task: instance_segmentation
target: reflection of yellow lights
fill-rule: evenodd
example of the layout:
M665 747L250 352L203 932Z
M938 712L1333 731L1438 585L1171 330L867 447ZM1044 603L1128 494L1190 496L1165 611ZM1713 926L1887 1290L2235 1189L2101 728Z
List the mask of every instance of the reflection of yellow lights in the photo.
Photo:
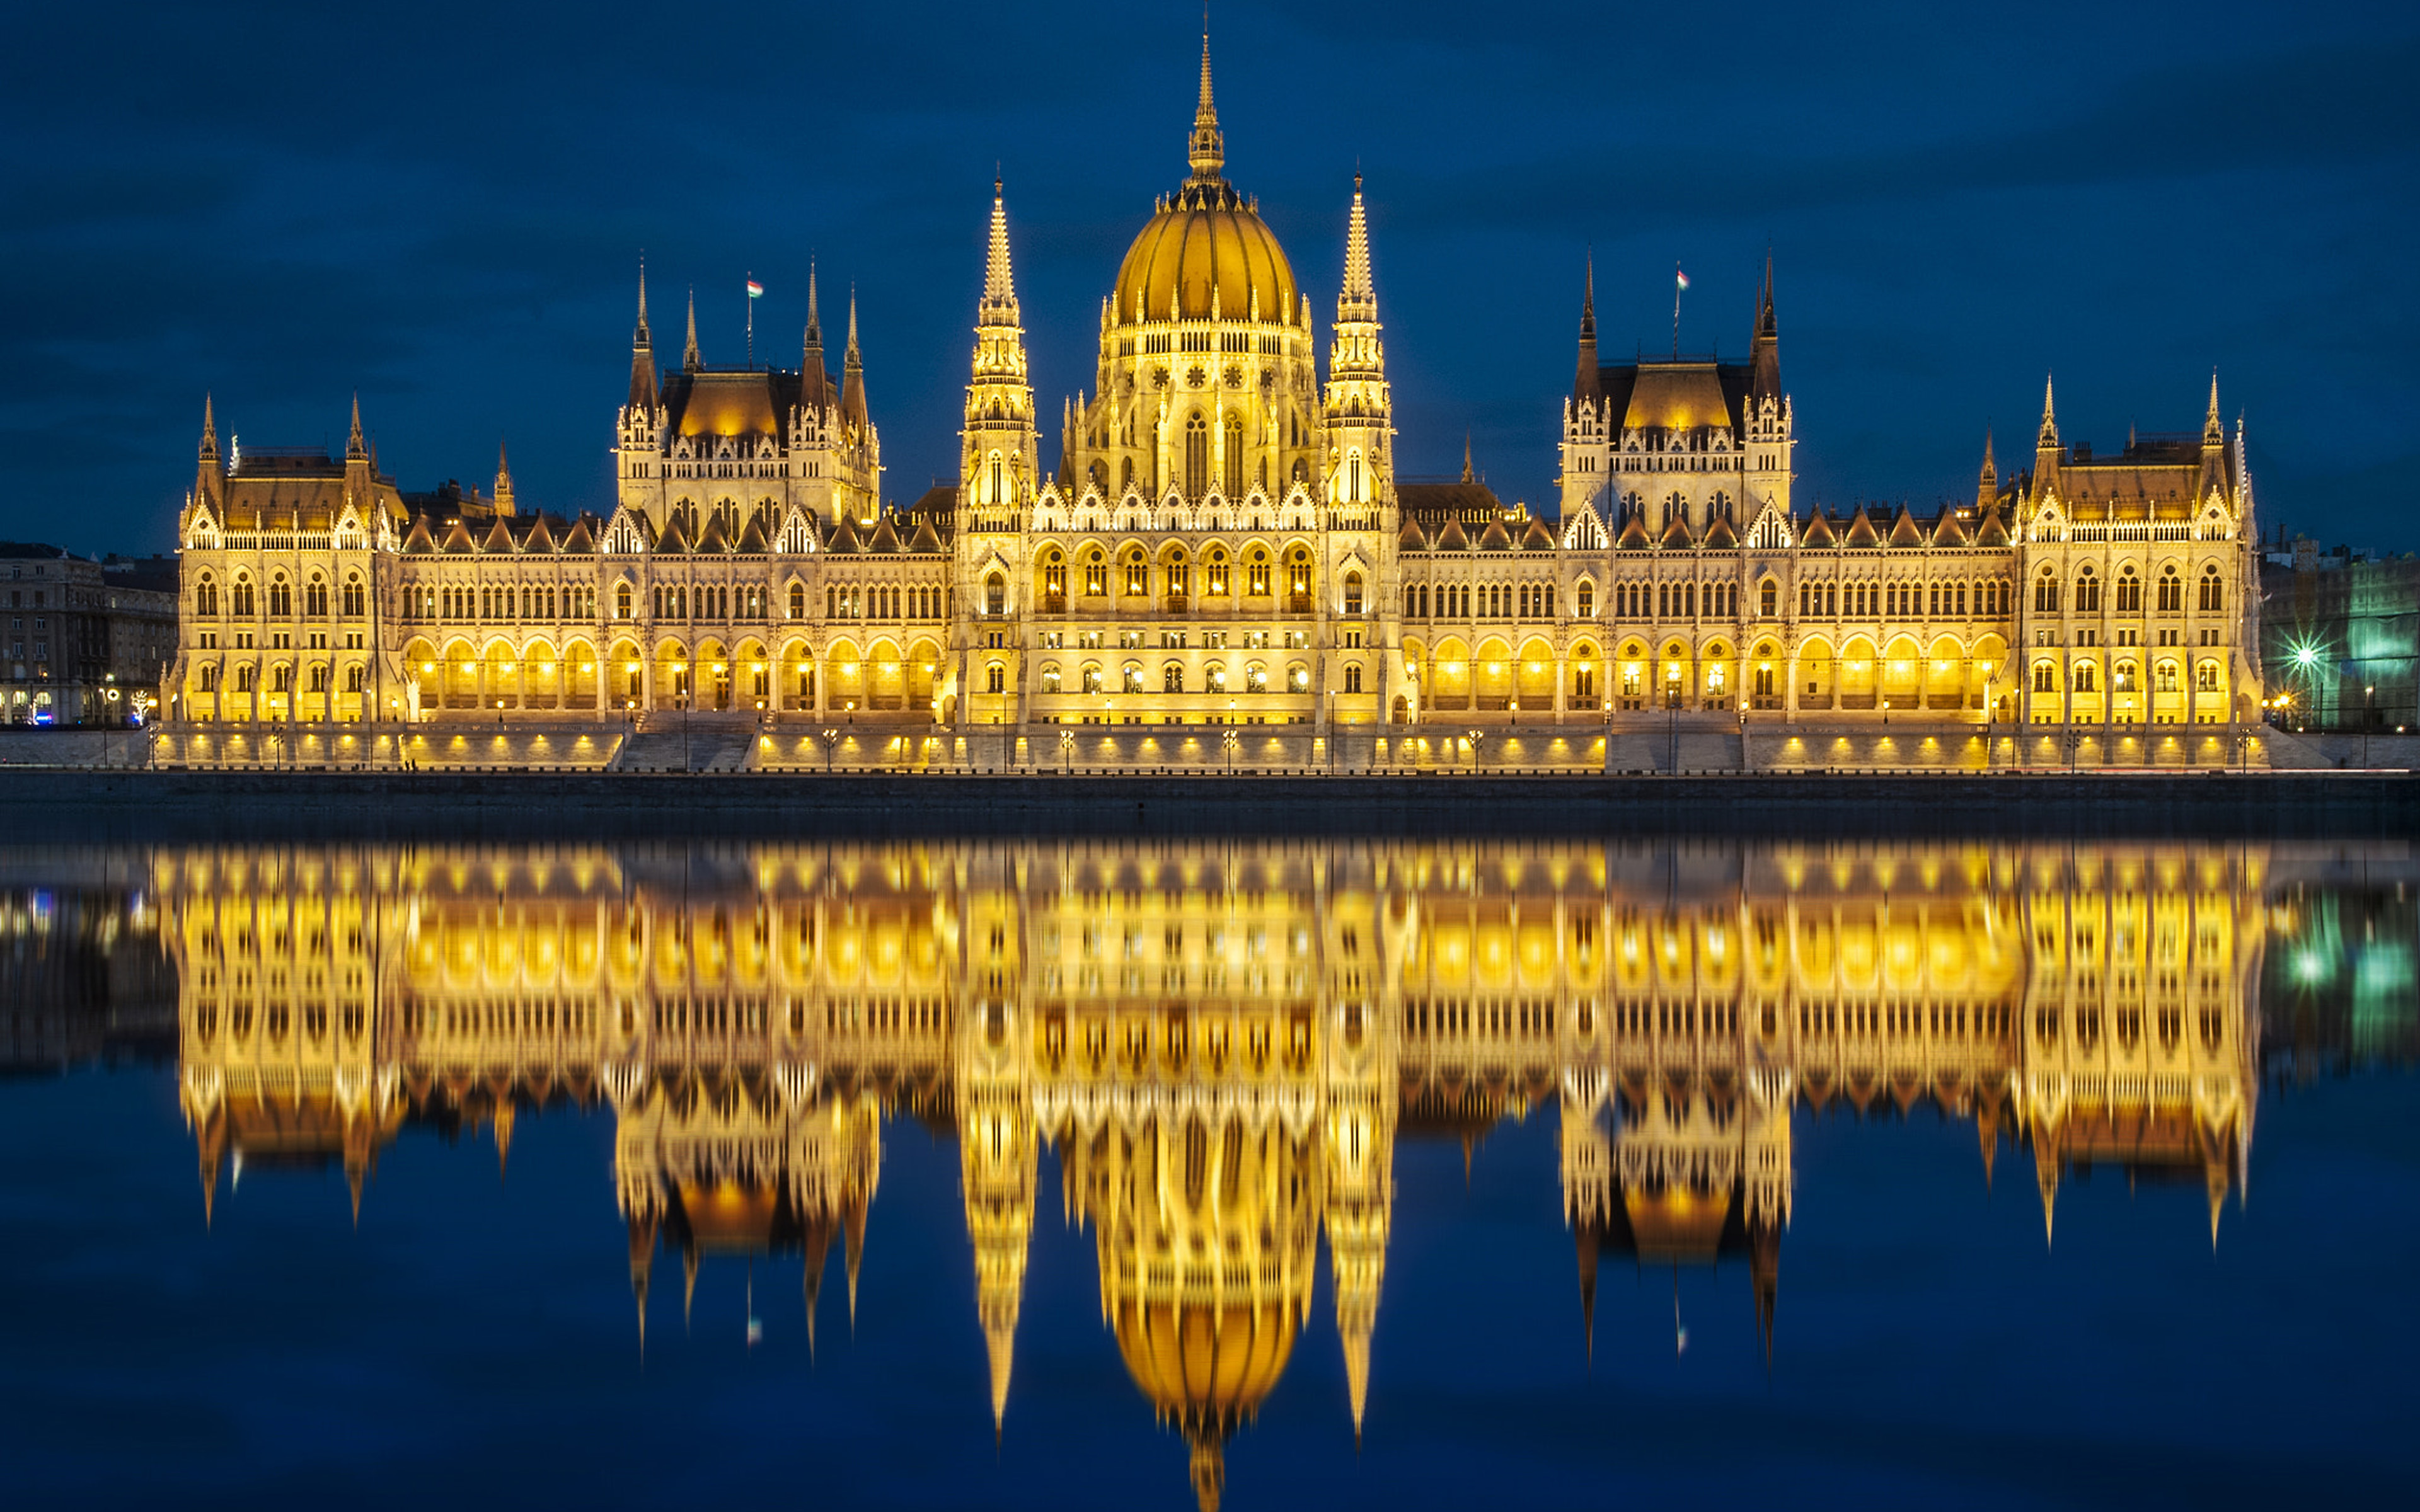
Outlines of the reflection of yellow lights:
M626 671L634 673L641 670L641 664L637 661L633 660L626 663Z
M435 664L430 662L424 662L421 669L424 673L432 673L437 670Z

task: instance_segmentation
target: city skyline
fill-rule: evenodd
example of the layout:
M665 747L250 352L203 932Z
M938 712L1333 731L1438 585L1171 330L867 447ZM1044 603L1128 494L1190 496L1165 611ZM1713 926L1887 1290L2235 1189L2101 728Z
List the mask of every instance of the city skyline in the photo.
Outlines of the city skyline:
M2049 369L2080 440L2190 428L2211 366L2246 426L2266 523L2391 548L2412 544L2382 488L2420 449L2397 352L2410 327L2381 250L2409 224L2413 107L2381 87L2416 48L2353 12L2294 29L2256 8L2187 29L2131 17L2097 49L2057 25L1951 37L1883 14L1807 35L1761 17L1745 68L1690 61L1676 22L1652 22L1591 80L1578 16L1531 10L1459 38L1446 16L1407 13L1370 35L1322 10L1297 17L1231 6L1214 14L1229 160L1288 247L1325 322L1356 165L1365 171L1405 477L1453 473L1467 433L1477 467L1507 500L1553 509L1558 406L1590 247L1606 349L1668 347L1673 265L1688 270L1679 345L1741 359L1765 249L1776 255L1803 425L1800 497L1935 503L1969 489L1985 428L2022 438ZM51 378L0 409L18 440L23 497L101 489L74 533L9 525L80 549L147 549L168 539L202 391L263 445L340 441L346 396L358 390L384 466L409 489L484 479L498 439L510 445L523 500L550 512L611 508L605 427L641 248L664 305L693 283L708 361L743 358L743 277L759 282L757 363L795 349L812 258L831 309L852 283L864 312L867 384L891 449L882 495L904 503L951 476L990 174L1009 179L1037 391L1081 389L1090 309L1107 288L1138 197L1165 180L1164 117L1188 86L1190 11L1116 28L1075 7L1020 35L936 38L925 22L772 20L761 51L853 63L810 86L799 134L735 126L751 112L661 110L623 99L632 57L606 22L576 37L504 18L495 56L438 67L407 39L373 64L347 54L384 29L279 39L284 57L363 69L405 103L364 112L314 81L276 106L234 90L147 90L170 66L239 77L260 44L241 22L166 52L166 25L96 98L133 91L111 121L27 78L14 106L23 218L4 244L19 283L51 291L0 348ZM2005 113L1979 125L1964 111L1994 67L2013 80ZM2201 106L2257 93L2260 110ZM1442 89L1474 108L1439 115Z

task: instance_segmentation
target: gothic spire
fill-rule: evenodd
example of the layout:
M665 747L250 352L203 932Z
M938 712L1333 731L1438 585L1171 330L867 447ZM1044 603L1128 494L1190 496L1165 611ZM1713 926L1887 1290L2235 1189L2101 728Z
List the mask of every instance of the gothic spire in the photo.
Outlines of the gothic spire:
M652 350L652 340L647 310L644 263L642 257L639 279L637 318L634 331L631 372L627 409L634 416L652 412L658 403L657 374Z
M1189 143L1188 159L1193 179L1202 182L1215 182L1219 178L1223 165L1223 139L1218 122L1213 97L1209 38L1205 23L1203 36L1197 110Z
M2221 417L2217 373L2213 370L2206 413L2203 439L2205 446L2224 446L2225 431Z
M985 299L986 305L1004 304L1013 306L1016 299L1004 208L1003 182L996 176L994 201L990 222L985 277Z
M1362 176L1357 172L1355 177L1355 191L1349 216L1343 279L1336 317L1340 320L1373 321L1377 318L1376 299L1372 272Z
M2038 449L2056 449L2059 444L2058 433L2055 417L2055 399L2053 379L2046 375L2044 405L2038 440Z
M820 326L816 269L814 261L811 256L808 299L808 311L806 328L806 342L819 351L823 341Z
M218 440L216 436L212 397L206 392L204 423L199 448L199 459L206 462L216 461L219 455Z
M1467 486L1476 482L1473 465L1471 435L1466 429L1465 455L1460 482Z
M801 402L812 412L820 414L830 402L828 376L824 359L815 266L811 257L808 292L808 311L803 341L801 370Z
M1593 306L1593 271L1591 252L1586 266L1583 304L1574 393L1575 399L1592 404L1602 397L1602 385L1599 369L1596 323Z
M1990 509L1997 498L1997 474L1993 433L1987 425L1985 447L1978 480L1977 503L1978 511Z
M693 285L689 291L686 338L683 361L684 371L693 373L700 370L703 365L696 326Z
M358 391L353 394L349 430L346 455L348 462L366 460L368 455L362 424Z
M499 463L493 486L493 497L500 513L509 514L513 512L514 488L509 468L507 448L500 438ZM509 1114L500 1110L498 1127L500 1143L510 1139Z
M643 256L640 263L637 305L637 316L634 335L634 346L640 347L651 347L651 341L647 307L644 262Z
M1757 397L1781 398L1781 389L1778 369L1778 338L1774 289L1773 255L1769 248L1759 301L1757 316L1751 343L1751 394Z
M844 418L861 426L867 420L861 357L859 339L856 296L852 285L849 305L847 337L845 356L842 404Z

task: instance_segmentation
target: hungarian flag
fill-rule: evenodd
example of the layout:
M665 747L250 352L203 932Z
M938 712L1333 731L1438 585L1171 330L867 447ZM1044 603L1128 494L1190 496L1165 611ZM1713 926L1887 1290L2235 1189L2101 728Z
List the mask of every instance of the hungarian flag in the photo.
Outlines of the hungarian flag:
M1690 282L1686 275L1676 266L1676 290L1684 290L1688 287Z
M746 282L746 289L747 297L752 300L761 297L765 291L761 284L751 277Z

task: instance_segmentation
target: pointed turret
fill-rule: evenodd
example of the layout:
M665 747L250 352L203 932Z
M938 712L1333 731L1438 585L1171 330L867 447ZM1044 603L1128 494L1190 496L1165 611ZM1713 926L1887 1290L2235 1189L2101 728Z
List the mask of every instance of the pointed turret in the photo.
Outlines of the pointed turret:
M1213 182L1219 178L1223 165L1223 140L1218 122L1213 97L1211 58L1209 39L1206 29L1203 35L1196 116L1189 140L1188 157L1193 181Z
M1376 321L1377 302L1373 280L1362 176L1356 172L1354 195L1349 214L1343 279L1337 309L1337 320Z
M496 511L499 515L510 517L516 514L513 485L509 468L507 448L500 439L499 464L493 486L493 500ZM498 1118L508 1120L510 1112L501 1109Z
M1781 396L1778 360L1778 340L1774 285L1774 260L1769 249L1751 343L1751 371L1750 398L1755 399L1771 398L1778 401Z
M216 435L212 396L206 392L204 420L197 458L204 464L216 464L220 455L218 440Z
M867 422L861 355L860 347L856 296L852 286L849 307L847 338L844 365L842 409L844 422L861 428Z
M1592 405L1603 398L1599 361L1596 322L1593 306L1593 271L1591 253L1588 260L1584 276L1584 293L1574 394L1575 400Z
M1993 435L1987 426L1985 447L1978 477L1977 495L1977 507L1979 512L1987 512L1993 508L1998 497L1998 484Z
M1002 181L997 176L987 247L985 287L981 310L984 324L1017 324L1018 313L1013 278Z
M367 461L368 454L362 423L358 392L353 395L349 428L346 455L348 462Z
M845 1211L845 1259L850 1329L854 1331L867 1214L862 1197L849 1201Z
M508 1176L508 1157L514 1124L514 1108L507 1096L497 1103L492 1118L492 1128L497 1147L500 1184Z
M641 265L628 409L632 416L652 412L658 404L658 380L648 316L644 259Z
M811 259L808 287L808 312L803 342L801 368L801 402L811 414L819 416L831 401L823 347L815 269Z
M2062 457L2062 449L2055 415L2055 398L2052 379L2046 376L2044 407L2037 439L2037 455L2034 472L2034 495L2038 498L2045 496L2055 488Z
M2202 470L2197 488L2201 498L2206 500L2215 494L2223 498L2226 496L2226 436L2219 407L2218 380L2215 369L2212 376L2206 412L2201 449Z
M1471 434L1466 430L1465 455L1460 482L1465 485L1470 485L1476 482L1473 464Z
M697 332L693 285L689 291L686 335L683 361L684 372L695 373L703 367L702 356Z

